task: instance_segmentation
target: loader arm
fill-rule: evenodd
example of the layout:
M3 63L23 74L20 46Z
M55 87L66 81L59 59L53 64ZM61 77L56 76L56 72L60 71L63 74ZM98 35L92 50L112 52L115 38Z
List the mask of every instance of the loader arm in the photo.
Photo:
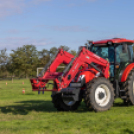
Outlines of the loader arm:
M75 58L71 61L63 72L63 74L61 75L59 80L57 80L58 87L58 91L59 91L63 88L69 87L68 86L69 84L74 78L79 71L79 69L83 64L87 64L89 65L99 72L100 72L101 75L106 78L109 78L109 62L106 60L100 57L83 47L82 47L78 53L76 58ZM96 66L97 65L101 66L101 69ZM69 72L68 70L69 68Z
M56 72L57 67L62 63L66 65L66 64L70 64L69 63L72 59L73 58L75 57L71 54L67 52L62 49L59 49L59 51L54 60L52 59L54 61L50 61L51 63L50 62L50 67L48 67L45 73L42 78L45 78L50 72L53 73L51 72Z
M30 80L32 84L32 89L35 90L33 91L38 90L45 87L46 83L50 80L54 80L55 79L60 75L63 73L60 73L56 72L57 67L62 63L67 64L73 59L71 58L73 58L75 57L71 54L67 52L62 49L58 49L60 50L55 54L44 68L40 73L37 78L34 78L30 79Z
M36 79L30 79L30 80L32 84L33 91L38 90L46 90L46 84L49 80L53 80L55 86L54 87L52 91L59 91L64 88L68 87L68 86L75 77L78 72L79 72L79 68L84 65L86 66L89 65L93 68L99 72L100 72L101 76L108 78L109 76L109 62L106 60L102 58L91 52L84 47L81 47L79 51L75 57L69 53L65 51L62 50L64 49L60 49L55 58L56 59L52 59L52 61L50 61L48 65L46 65L45 69L42 71L45 71L45 75L44 73L43 77L39 77ZM56 72L57 67L62 63L67 64L67 65L63 72L59 73L60 72ZM96 66L101 66L101 68L99 67Z

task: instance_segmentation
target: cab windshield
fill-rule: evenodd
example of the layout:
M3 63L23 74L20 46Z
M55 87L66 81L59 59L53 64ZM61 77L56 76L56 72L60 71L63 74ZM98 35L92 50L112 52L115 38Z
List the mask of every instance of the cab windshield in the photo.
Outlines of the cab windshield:
M112 46L107 47L109 46L92 46L91 51L97 55L105 59L111 63L114 63L114 47Z
M116 63L122 63L133 62L133 50L132 45L128 45L127 49L128 48L126 53L125 54L122 50L122 45L118 44L117 45L114 49L114 46L92 46L91 51L101 57L105 59L111 63L114 63L114 61L116 58ZM114 57L115 54L115 58Z

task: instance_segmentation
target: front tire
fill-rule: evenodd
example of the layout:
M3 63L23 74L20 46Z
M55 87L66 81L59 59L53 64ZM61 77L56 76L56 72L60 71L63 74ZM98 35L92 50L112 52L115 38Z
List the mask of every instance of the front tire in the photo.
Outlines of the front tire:
M77 109L80 104L82 100L81 96L79 101L69 101L63 100L62 95L61 97L61 93L58 94L56 94L52 95L52 101L54 105L55 108L59 111L72 111L77 110Z
M92 109L96 111L96 112L100 111L104 111L108 110L112 107L114 99L114 90L111 83L106 78L100 77L98 78L96 78L89 82L86 87L85 95L84 99L86 104L89 109Z

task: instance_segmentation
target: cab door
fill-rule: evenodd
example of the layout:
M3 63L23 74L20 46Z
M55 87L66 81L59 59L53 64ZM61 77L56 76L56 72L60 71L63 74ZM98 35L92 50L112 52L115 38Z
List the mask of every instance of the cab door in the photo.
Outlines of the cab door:
M126 67L128 65L133 62L133 53L132 44L130 45L127 44L127 50L125 53L123 50L123 45L121 45L123 44L119 45L116 47L115 48L115 57L116 55L115 60L116 58L115 65L115 77L117 80L120 76L122 72Z

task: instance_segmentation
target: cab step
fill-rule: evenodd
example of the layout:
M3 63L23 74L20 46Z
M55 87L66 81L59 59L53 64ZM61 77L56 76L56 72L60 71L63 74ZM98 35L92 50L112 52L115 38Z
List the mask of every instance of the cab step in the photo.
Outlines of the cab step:
M121 96L121 99L126 99L128 97L126 96Z
M120 93L125 93L125 90L119 90Z

